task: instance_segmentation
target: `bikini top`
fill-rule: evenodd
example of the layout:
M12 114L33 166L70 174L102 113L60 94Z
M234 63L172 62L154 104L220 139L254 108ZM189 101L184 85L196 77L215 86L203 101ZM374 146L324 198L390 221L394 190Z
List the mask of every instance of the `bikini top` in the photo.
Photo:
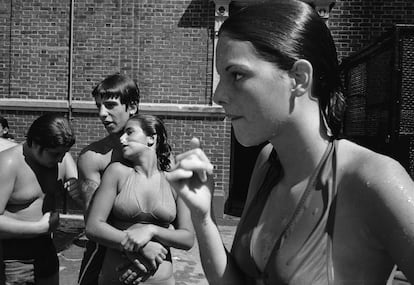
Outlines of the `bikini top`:
M176 219L176 202L170 185L166 179L165 174L161 172L159 184L155 187L150 189L145 189L140 182L142 176L134 171L130 173L115 199L111 215L109 219L111 224L120 229L126 229L131 225L137 223L148 223L155 224L160 226L167 227Z
M336 141L332 141L328 146L316 169L310 178L308 184L288 222L279 231L273 230L271 225L273 217L271 217L272 205L266 203L272 190L282 176L282 169L275 150L269 145L262 150L262 160L258 159L249 187L249 196L235 235L232 250L232 254L237 265L245 275L246 284L270 284L274 285L283 284L316 284L321 285L333 283L334 275L331 250L336 191L335 177L336 157ZM254 249L261 249L260 254L263 266L259 267L256 262ZM262 233L257 238L257 232ZM266 216L262 215L266 211Z

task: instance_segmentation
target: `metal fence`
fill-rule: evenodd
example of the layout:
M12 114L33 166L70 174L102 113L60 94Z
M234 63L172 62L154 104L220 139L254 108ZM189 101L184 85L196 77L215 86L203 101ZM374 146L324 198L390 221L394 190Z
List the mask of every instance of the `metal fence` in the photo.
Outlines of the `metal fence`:
M345 113L343 134L348 138L371 149L395 158L405 167L412 177L414 177L414 25L395 25L391 31L378 39L372 44L347 58L342 60L341 69L345 84L345 93L347 100L347 108Z

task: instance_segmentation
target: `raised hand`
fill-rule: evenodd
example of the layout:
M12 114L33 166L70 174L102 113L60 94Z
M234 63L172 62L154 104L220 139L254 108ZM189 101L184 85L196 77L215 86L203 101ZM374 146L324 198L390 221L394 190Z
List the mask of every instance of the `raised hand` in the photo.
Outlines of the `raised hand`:
M213 166L203 151L200 147L200 143L198 139L194 138L190 141L191 150L178 155L175 160L175 164L172 168L166 175L167 178L176 191L180 195L192 212L192 214L204 216L210 213L211 199L214 186L214 182L211 176L213 171Z

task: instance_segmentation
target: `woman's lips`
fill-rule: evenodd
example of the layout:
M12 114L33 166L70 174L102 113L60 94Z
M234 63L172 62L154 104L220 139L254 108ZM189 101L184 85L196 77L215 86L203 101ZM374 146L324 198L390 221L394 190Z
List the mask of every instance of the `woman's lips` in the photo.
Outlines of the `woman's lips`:
M227 114L226 117L232 121L238 120L238 119L242 118L242 116L234 115Z

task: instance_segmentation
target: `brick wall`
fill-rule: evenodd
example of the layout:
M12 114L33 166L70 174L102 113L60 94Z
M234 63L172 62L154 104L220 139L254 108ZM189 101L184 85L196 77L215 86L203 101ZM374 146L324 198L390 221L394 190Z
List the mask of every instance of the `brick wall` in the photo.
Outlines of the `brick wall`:
M414 24L414 1L410 0L336 0L336 4L331 13L329 21L329 25L337 45L338 55L340 59L358 51L374 41L392 28L393 24Z
M129 74L139 82L143 97L142 102L165 103L198 104L205 104L210 102L212 65L212 40L208 33L213 24L213 6L207 1L202 0L192 1L141 1L96 1L92 2L76 1L74 33L74 79L75 85L74 100L89 100L91 87L108 74L121 70Z
M213 58L213 43L211 32L214 26L214 4L210 0L76 0L74 4L73 39L73 87L71 100L75 102L92 100L90 93L93 87L108 74L119 71L137 80L142 92L142 102L156 105L160 103L211 105ZM0 0L0 99L38 100L42 99L68 101L70 27L71 1L35 0ZM385 1L369 0L337 0L330 19L330 26L337 44L339 57L343 58L367 45L390 28L393 23L414 23L414 0L389 0ZM218 116L194 116L183 114L175 116L164 115L175 152L183 150L192 135L201 137L205 149L216 167L216 190L225 196L228 191L230 164L230 125ZM78 141L71 152L76 158L80 150L89 143L106 134L95 113L78 111L71 114ZM0 109L0 115L6 116L10 120L11 133L15 134L18 140L22 141L28 126L42 111L22 110L17 106Z
M9 60L10 40L10 4L6 1L0 0L0 94L7 94L9 90L8 88L9 84L8 85L9 79L9 70L10 64Z
M74 102L92 100L91 91L96 84L109 74L119 71L130 76L136 80L141 90L141 102L155 104L161 103L210 105L211 100L213 61L213 43L211 32L214 25L214 3L203 0L176 0L172 1L158 0L130 0L74 1L72 91ZM42 99L68 101L70 27L71 1L33 0L0 0L0 29L1 33L0 52L0 99L12 99L37 100ZM187 143L192 136L199 136L207 153L216 166L217 192L226 193L228 186L230 146L229 124L224 122L222 117L210 116L193 117L184 113L176 116L164 116L174 152L179 153L187 147ZM95 113L78 111L71 113L72 122L76 131L77 141L71 152L76 159L80 150L89 143L107 134ZM0 113L9 119L11 132L16 135L17 141L23 141L27 128L33 120L46 110L32 111L27 107L23 111L17 106L4 108ZM67 113L69 110L57 110Z
M1 0L2 13L2 37L9 40L1 42L0 49L6 68L2 69L2 79L0 83L1 97L13 98L62 99L67 99L67 89L68 25L68 4L60 1L9 1Z

